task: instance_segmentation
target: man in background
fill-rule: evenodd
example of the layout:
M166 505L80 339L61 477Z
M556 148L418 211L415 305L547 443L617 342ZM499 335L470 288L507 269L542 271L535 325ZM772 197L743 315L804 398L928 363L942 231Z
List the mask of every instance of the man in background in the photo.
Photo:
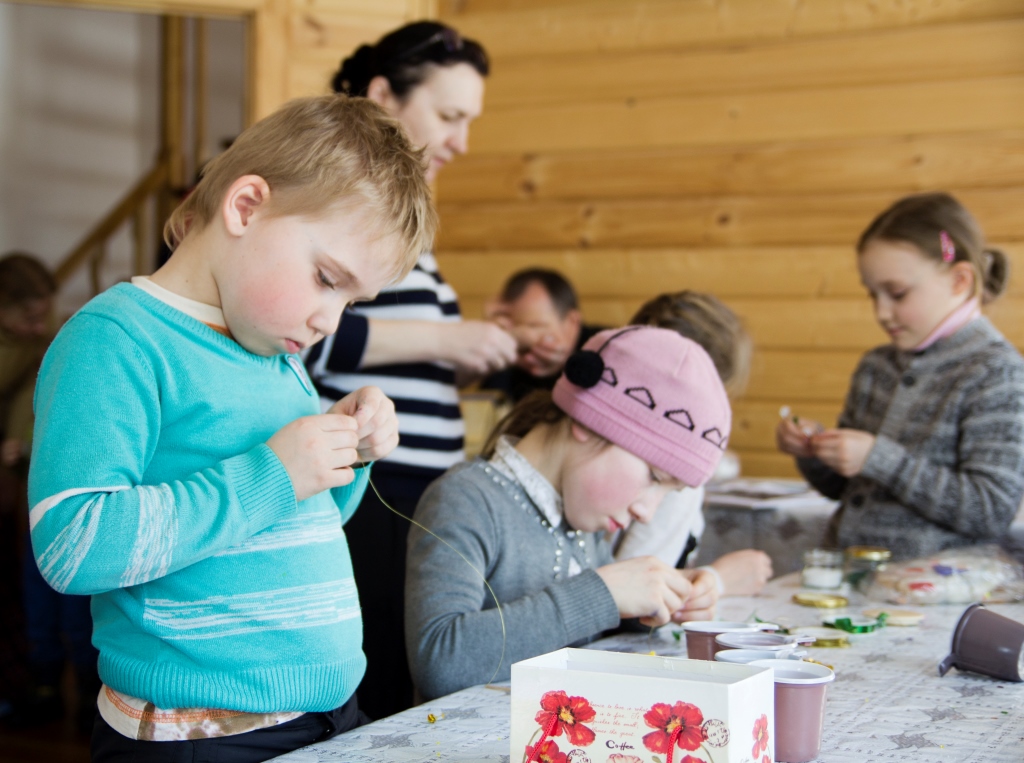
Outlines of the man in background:
M488 317L514 336L517 341L517 357L515 365L487 377L481 384L481 388L499 390L513 403L535 390L551 390L563 369L567 358L602 328L583 324L576 292L566 278L556 271L539 268L518 271L507 280L500 295L487 308Z

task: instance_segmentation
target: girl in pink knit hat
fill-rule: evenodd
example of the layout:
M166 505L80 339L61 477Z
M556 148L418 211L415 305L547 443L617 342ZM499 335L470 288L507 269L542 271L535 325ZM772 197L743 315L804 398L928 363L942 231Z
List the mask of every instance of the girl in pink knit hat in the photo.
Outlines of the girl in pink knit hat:
M614 563L607 536L635 521L648 522L668 491L700 486L711 476L726 446L731 426L730 404L713 362L698 344L668 329L635 326L600 332L572 357L552 393L538 393L521 401L498 426L479 459L453 468L430 486L417 507L415 520L444 540L413 526L409 536L405 605L407 650L415 684L426 699L490 680L508 679L511 663L593 639L631 617L649 626L711 617L717 594L716 580L705 570L678 570L651 556ZM482 572L501 603L505 621L504 658L501 618L483 581L465 560Z

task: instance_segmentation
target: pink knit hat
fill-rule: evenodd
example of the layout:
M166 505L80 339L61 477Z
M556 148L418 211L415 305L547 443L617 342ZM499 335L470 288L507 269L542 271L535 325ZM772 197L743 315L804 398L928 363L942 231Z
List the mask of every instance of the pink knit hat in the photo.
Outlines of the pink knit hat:
M668 329L634 326L603 331L591 338L580 351L571 356L553 390L553 401L570 417L606 439L694 488L710 479L726 447L731 425L731 409L722 383L710 357L700 345Z

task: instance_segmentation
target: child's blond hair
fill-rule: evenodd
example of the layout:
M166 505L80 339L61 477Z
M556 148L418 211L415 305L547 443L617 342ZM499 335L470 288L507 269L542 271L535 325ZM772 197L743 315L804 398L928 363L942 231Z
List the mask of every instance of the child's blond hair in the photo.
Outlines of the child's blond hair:
M245 174L262 177L273 191L269 209L276 215L317 215L347 202L368 212L376 233L381 236L397 234L402 246L393 278L401 278L410 271L419 255L431 247L438 220L430 198L422 151L412 147L400 125L369 99L331 95L293 100L243 132L224 153L212 160L204 169L199 184L171 215L164 228L165 240L172 249L191 231L201 229L213 220L230 185Z
M726 389L733 396L741 394L749 378L752 350L752 342L737 314L713 295L689 291L682 292L661 294L645 303L631 320L631 324L654 326L672 330L702 346L711 358Z

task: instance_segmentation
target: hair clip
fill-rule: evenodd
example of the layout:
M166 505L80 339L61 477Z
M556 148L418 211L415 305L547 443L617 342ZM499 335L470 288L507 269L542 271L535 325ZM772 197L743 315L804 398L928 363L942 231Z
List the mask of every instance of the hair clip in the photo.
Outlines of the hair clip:
M954 262L956 257L956 248L950 236L945 230L941 230L939 234L943 262L948 263Z

